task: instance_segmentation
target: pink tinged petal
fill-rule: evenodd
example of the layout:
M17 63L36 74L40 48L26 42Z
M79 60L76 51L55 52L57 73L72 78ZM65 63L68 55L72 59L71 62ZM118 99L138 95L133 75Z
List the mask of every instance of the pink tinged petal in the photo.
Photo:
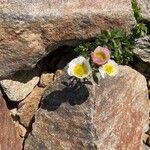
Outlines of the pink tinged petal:
M91 55L93 62L99 65L103 65L103 64L107 63L110 58L110 52L107 48L103 48L99 46L94 50L95 51L91 53ZM96 56L96 53L103 53L104 54L106 58L105 59L101 59Z
M91 57L94 58L94 52L91 52Z
M100 51L102 47L98 46L94 51L95 52L99 51L99 49Z

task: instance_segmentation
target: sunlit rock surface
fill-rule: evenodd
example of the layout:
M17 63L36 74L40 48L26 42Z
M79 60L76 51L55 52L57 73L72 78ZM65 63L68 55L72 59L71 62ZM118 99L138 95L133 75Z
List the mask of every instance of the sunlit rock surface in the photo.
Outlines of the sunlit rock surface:
M61 45L74 45L80 41L92 38L98 35L100 31L106 29L110 29L114 27L119 27L129 31L135 23L131 6L131 1L129 0L66 0L12 0L1 0L0 5L0 78L5 77L19 70L23 70L33 68L37 62L45 56L50 52L54 50Z
M41 149L48 150L92 150L119 150L123 149L127 150L140 150L143 145L142 141L143 141L142 135L145 131L147 125L149 108L148 91L145 78L139 73L129 67L125 66L120 66L120 74L113 78L107 78L100 81L100 86L94 85L90 85L94 83L91 81L83 83L74 81L70 79L65 75L57 79L54 83L50 85L42 99L42 103L35 117L35 121L32 127L32 131L27 138L25 142L25 150L34 150L32 149L41 150Z

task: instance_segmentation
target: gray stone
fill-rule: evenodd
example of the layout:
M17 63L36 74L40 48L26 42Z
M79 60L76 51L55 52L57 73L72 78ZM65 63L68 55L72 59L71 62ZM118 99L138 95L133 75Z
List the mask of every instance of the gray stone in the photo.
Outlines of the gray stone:
M143 144L143 146L141 150L149 150L150 148L150 147L145 144Z
M114 78L110 77L100 80L100 85L98 86L94 84L92 80L82 82L69 79L67 75L63 75L62 77L56 79L53 84L50 85L43 97L41 106L35 116L35 121L32 127L32 131L27 138L25 142L24 150L34 150L32 149L41 150L98 150L140 150L143 146L142 142L143 138L142 134L145 132L145 127L149 118L148 114L149 110L149 105L147 84L145 78L141 74L127 66L120 66L120 74Z
M134 53L145 62L149 62L150 64L150 36L145 36L147 37L140 38L135 41L135 48L133 50Z
M7 79L0 81L1 86L8 97L11 101L20 101L27 97L28 94L30 94L34 87L38 84L39 80L39 74L38 70L34 69L36 70L28 71L21 71L17 73L13 76L12 75L11 79Z
M143 19L150 21L150 0L137 0L137 2L141 10L141 14Z
M34 67L39 60L40 60L50 52L63 45L74 45L81 41L92 38L98 35L101 30L111 29L114 27L118 27L122 28L127 31L129 31L135 23L131 6L131 0L95 0L93 3L93 0L54 0L53 1L49 0L34 0L30 1L20 0L2 0L0 4L0 70L0 78L3 78L19 70L24 70L29 69Z

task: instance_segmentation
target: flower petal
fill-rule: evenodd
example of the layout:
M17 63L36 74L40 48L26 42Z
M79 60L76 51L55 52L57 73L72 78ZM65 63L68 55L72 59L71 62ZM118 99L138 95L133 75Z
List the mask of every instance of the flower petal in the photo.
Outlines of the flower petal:
M106 48L104 48L99 46L94 50L95 51L91 53L91 55L92 59L95 64L102 65L106 63L107 63L110 58L110 51Z
M72 71L71 72L70 68L68 68L67 72L69 76L73 76Z
M105 72L104 72L102 67L99 67L99 71L103 79L104 77L105 79Z
M83 56L79 56L79 57L73 59L69 64L68 73L70 76L74 76L81 79L87 77L91 72L91 67L89 61L84 58Z
M109 60L108 63L104 64L102 67L104 72L110 76L114 76L118 74L119 70L118 64L113 60Z

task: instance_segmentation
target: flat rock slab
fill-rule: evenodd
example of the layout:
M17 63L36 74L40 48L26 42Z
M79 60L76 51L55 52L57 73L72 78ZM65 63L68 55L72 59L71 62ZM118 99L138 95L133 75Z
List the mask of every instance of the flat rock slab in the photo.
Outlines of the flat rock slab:
M0 84L2 88L7 96L11 101L20 101L26 98L32 91L34 87L38 84L39 80L39 71L36 69L34 69L30 71L22 71L18 72L14 75L10 78L12 79L7 79L0 81Z
M15 124L14 124L12 119L11 114L6 105L6 104L5 100L4 100L2 95L0 91L0 150L21 150L22 148L22 141L18 134L16 133Z
M137 0L138 5L140 6L142 18L148 21L150 21L150 0Z
M54 50L58 47L62 45L75 45L77 42L92 38L98 35L101 30L107 29L111 29L114 27L119 27L129 31L135 23L131 6L131 1L129 0L88 0L41 0L8 0L2 0L0 4L0 70L0 78L5 77L19 70L29 69L35 66L36 63L50 52Z
M91 81L83 83L77 81L73 81L73 79L69 79L67 75L65 75L55 81L47 90L43 98L41 106L37 113L35 117L35 121L33 125L33 129L27 138L25 142L24 150L34 150L32 149L41 150L98 150L140 150L143 145L142 140L142 136L144 129L149 117L148 114L149 110L148 91L145 78L140 74L134 70L129 67L125 66L120 66L120 75L113 78L107 78L100 81L100 86L95 85L91 85Z

